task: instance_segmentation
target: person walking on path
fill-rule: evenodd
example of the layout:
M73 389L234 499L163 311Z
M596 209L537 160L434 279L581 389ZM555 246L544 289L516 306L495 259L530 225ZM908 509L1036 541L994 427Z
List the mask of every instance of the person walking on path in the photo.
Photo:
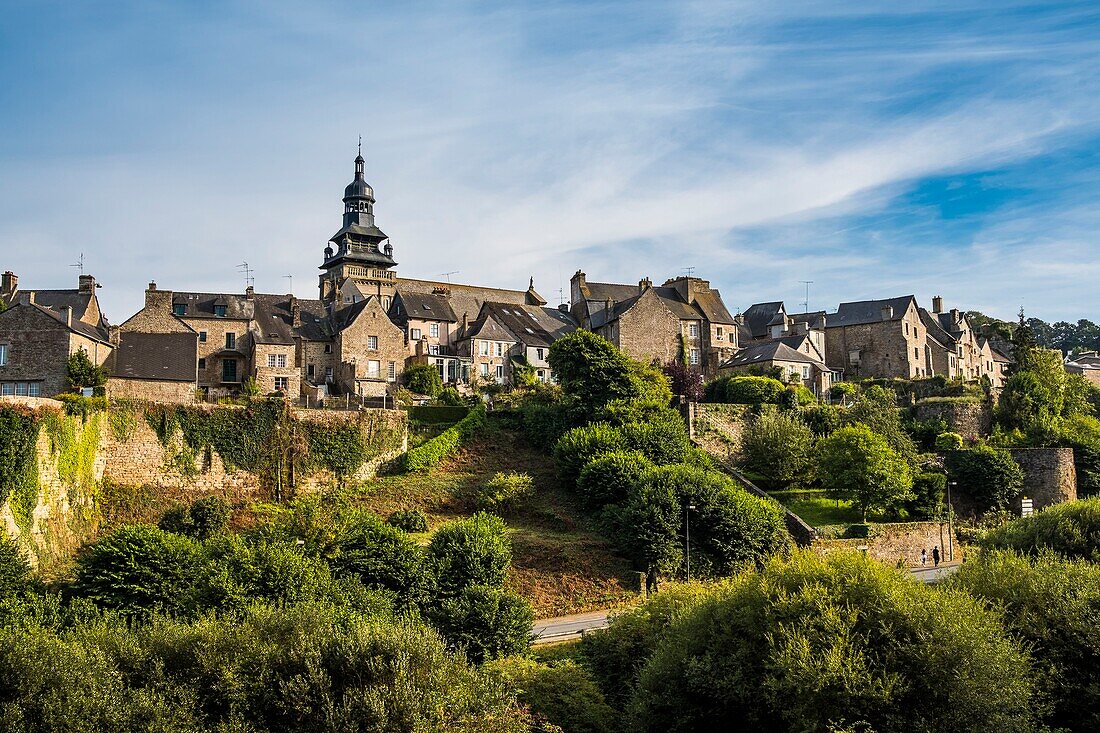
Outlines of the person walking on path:
M938 546L933 548L932 554L933 558L934 566L938 567L940 560L940 554Z
M926 566L927 560L927 553L926 549L922 549L920 556L920 563L922 567Z
M645 583L646 585L646 596L648 597L658 591L658 579L656 570L654 566L649 566L647 571Z

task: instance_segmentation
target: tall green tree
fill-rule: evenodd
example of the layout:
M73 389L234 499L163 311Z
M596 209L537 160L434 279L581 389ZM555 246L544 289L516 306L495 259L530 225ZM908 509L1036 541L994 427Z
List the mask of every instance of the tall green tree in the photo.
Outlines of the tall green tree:
M99 387L105 385L108 377L107 370L91 361L86 350L82 347L68 357L67 366L67 379L71 389L75 391L88 387Z
M912 498L912 477L908 462L890 446L886 439L862 424L838 429L819 444L818 474L829 498L850 499L860 511L865 522L869 511L880 511L895 507Z

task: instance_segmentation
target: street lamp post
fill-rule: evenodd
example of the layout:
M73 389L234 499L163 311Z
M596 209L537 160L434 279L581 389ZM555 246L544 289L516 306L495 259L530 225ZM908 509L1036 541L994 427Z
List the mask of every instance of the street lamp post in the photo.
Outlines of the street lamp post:
M687 505L685 509L685 546L686 568L686 579L689 583L691 579L690 572L690 511L695 510L695 505Z
M949 561L953 561L953 519L952 488L956 483L955 481L949 481L947 483L947 496L949 528L948 540L949 550Z

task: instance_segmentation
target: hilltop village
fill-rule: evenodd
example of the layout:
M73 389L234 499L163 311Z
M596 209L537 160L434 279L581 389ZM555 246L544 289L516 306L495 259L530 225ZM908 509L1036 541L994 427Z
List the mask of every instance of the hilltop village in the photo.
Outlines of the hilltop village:
M343 221L323 252L317 299L299 298L293 294L200 292L176 289L177 283L149 282L143 309L114 326L99 307L95 277L81 273L76 290L49 290L23 286L13 270L3 273L0 298L7 307L0 315L0 395L49 396L65 390L67 357L81 350L109 372L108 396L167 402L213 401L238 394L245 383L313 405L333 396L353 395L364 400L392 394L406 369L422 363L436 368L442 381L465 392L487 384L514 384L519 370L542 382L555 379L546 357L551 343L578 328L592 330L644 363L680 363L709 379L726 374L773 374L824 396L835 381L863 377L910 379L937 376L1002 386L1012 348L972 324L965 312L934 297L926 309L911 295L840 304L835 312L789 312L782 301L759 303L734 314L707 280L687 275L657 283L645 276L636 283L598 283L579 270L571 277L568 303L550 305L530 281L525 289L503 289L401 277L390 238L376 225L374 191L365 179L363 157L355 158L354 180L345 187Z

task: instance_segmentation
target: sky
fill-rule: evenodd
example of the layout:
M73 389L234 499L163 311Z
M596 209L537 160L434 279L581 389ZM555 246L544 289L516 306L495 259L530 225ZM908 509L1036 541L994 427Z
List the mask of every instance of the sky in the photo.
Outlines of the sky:
M1047 320L1100 319L1100 4L1093 2L668 2L206 2L49 2L0 1L0 269L16 271L24 288L74 287L79 257L101 284L101 305L116 324L140 308L150 279L163 289L242 292L247 261L259 291L314 297L325 241L340 228L342 188L350 181L360 134L378 224L392 239L399 275L525 289L529 276L552 305L578 268L597 282L662 281L689 272L709 280L734 312L771 299L801 311L809 280L809 308L832 310L842 301L915 294L924 306L940 294L948 305L1013 319L1018 309Z

